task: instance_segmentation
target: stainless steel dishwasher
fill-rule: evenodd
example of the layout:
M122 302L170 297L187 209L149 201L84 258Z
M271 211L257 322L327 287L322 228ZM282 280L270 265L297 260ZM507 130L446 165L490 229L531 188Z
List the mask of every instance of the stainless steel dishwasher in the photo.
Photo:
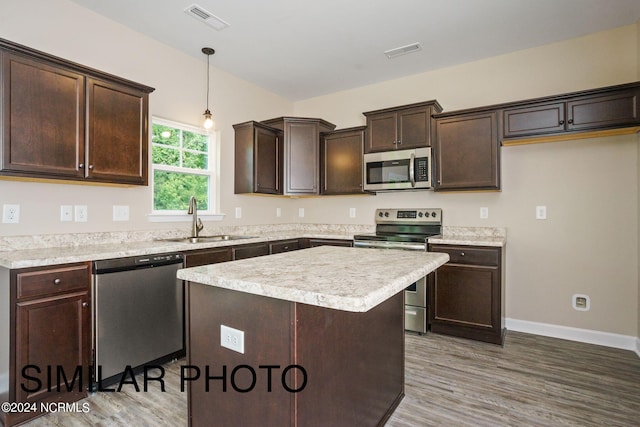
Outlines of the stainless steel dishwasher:
M93 262L93 302L94 372L96 381L102 381L101 385L120 380L121 374L129 367L137 372L142 366L151 362L159 362L184 355L184 286L182 281L177 279L176 273L183 265L183 256L179 254L158 254L97 261Z

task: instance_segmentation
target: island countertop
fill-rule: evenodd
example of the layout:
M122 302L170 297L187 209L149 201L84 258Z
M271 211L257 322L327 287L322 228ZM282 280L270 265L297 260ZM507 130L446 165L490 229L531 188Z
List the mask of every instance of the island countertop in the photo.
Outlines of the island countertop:
M313 248L254 258L178 270L177 278L193 282L273 298L351 312L366 312L401 291L420 278L430 273L449 260L448 254L416 251L399 251L327 246Z

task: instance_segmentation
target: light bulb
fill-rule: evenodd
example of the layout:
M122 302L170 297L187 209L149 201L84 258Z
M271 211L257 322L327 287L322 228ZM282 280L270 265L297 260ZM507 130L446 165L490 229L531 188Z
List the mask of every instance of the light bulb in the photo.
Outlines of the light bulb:
M210 129L213 127L214 123L213 118L212 120L212 115L208 109L207 109L203 115L205 119L203 123L203 127L206 129Z

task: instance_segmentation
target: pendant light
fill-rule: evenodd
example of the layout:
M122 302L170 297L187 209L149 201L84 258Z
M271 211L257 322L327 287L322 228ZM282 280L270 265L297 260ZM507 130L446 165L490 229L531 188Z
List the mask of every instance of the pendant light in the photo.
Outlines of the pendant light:
M209 47L205 47L201 49L203 54L207 55L207 94L206 98L207 100L206 105L206 109L203 115L204 117L203 127L206 129L212 128L214 123L212 117L212 115L209 109L209 60L210 56L214 54L215 50Z

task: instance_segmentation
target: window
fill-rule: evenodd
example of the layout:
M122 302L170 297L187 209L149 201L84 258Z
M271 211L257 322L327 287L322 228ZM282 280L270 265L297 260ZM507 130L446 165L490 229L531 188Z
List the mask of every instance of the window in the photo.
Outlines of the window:
M183 214L187 211L190 197L194 195L197 199L199 211L215 212L217 208L215 201L216 180L214 151L215 138L201 129L153 117L152 124L152 175L153 197L153 213L164 213Z

